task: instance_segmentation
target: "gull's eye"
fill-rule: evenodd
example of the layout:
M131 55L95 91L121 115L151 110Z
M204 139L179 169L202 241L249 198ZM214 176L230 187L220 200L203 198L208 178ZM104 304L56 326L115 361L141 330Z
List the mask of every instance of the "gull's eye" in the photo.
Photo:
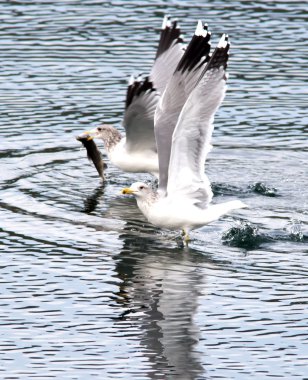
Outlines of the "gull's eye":
M144 186L140 186L139 189L139 190L143 190L145 187Z
M100 133L102 130L102 128L101 127L97 127L97 129Z

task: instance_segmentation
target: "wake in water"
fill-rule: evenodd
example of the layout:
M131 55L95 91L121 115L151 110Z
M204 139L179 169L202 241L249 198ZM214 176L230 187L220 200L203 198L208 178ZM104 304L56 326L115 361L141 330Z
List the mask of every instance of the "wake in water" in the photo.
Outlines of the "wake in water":
M278 196L277 191L277 189L266 184L262 182L257 182L251 185L250 185L246 188L240 188L233 185L228 184L216 183L212 183L212 190L215 196L216 195L239 195L248 194L252 192L265 196L274 197Z
M260 232L258 227L248 222L240 221L234 226L225 232L222 237L224 244L241 248L244 248L248 250L256 249L260 247L260 245L268 242L279 241L283 240L286 241L305 242L308 240L308 236L305 235L302 229L302 223L297 220L291 220L285 228L285 232L287 232L287 236L283 231L272 231L271 233L267 234Z

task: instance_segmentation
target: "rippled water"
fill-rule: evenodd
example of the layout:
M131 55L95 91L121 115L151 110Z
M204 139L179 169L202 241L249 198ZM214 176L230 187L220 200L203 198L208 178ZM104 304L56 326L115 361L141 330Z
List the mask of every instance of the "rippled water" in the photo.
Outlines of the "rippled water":
M0 117L1 139L0 240L1 249L0 332L0 378L5 379L226 379L307 379L308 345L307 320L307 181L307 125L305 87L307 64L307 49L304 24L308 16L301 1L166 1L52 1L8 0L0 3L1 20ZM162 17L166 13L178 17L187 41L200 17L209 23L215 44L222 32L230 34L232 44L228 93L216 119L212 150L206 169L213 183L217 201L237 197L243 199L250 207L192 233L194 240L188 250L178 248L174 234L149 226L136 208L134 200L119 196L119 190L133 181L135 177L108 165L106 186L102 187L94 168L88 164L84 148L73 137L103 119L120 127L127 76L150 69Z

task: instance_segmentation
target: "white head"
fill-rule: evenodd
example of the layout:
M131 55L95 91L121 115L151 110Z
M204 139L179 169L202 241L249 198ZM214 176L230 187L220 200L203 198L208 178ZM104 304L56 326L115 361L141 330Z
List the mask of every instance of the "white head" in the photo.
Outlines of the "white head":
M121 136L119 132L111 125L105 124L103 124L89 131L85 131L82 135L79 136L85 135L88 136L88 140L97 138L102 139L106 147L106 149L110 149L111 148L115 145L121 140Z
M138 198L147 198L151 193L152 195L153 191L151 187L144 183L140 182L134 182L129 188L125 188L122 190L122 194L132 194Z
M113 134L114 128L113 126L107 124L103 124L89 131L87 131L90 136L94 138L99 138L103 140L107 139Z

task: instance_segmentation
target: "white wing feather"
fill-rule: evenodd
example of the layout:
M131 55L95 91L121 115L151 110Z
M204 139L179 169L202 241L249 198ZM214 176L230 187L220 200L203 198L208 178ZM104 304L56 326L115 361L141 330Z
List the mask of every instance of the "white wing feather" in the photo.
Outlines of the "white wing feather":
M168 81L172 75L176 68L178 63L182 57L184 53L183 49L182 44L174 42L172 46L155 60L155 61L150 74L150 77L159 93L162 94L166 86Z
M187 48L174 73L169 80L165 89L158 103L154 118L154 129L157 146L159 165L159 190L162 194L166 192L168 177L168 168L169 166L172 137L179 115L189 95L195 86L203 70L205 69L206 63L209 58L208 54L210 50L210 33L207 31L206 26L199 22L194 35L191 40Z
M212 134L214 116L224 97L226 88L226 77L224 68L222 67L212 69L207 72L189 96L181 112L175 129L173 134L167 190L167 195L189 197L193 203L199 203L200 207L205 208L211 200L213 195L211 190L210 183L204 172L204 164L207 154L211 147L210 142Z
M163 22L160 35L159 43L157 48L156 57L153 66L151 70L150 77L154 84L154 88L155 87L161 96L166 86L168 81L172 75L176 68L178 63L182 57L184 53L184 48L182 42L181 32L176 20L171 21L169 17L165 15Z

